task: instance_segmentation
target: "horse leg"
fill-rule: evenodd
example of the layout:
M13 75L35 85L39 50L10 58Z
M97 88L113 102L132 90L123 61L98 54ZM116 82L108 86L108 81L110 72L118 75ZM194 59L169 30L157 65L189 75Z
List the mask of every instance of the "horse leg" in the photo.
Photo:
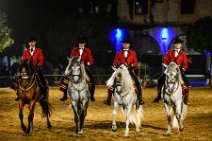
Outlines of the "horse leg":
M25 133L29 134L31 129L33 129L33 125L34 111L35 105L35 101L34 101L30 103L29 108L30 111L28 117L28 127Z
M125 117L126 115L126 122L125 120L126 124L125 137L127 137L128 139L129 135L129 127L130 119L129 121L130 114L132 107L132 105L128 105L128 106L125 110L125 115L126 113Z
M182 107L181 103L182 104L184 103L182 102L178 102L176 105L176 116L178 123L178 132L181 131L183 131L184 128L183 127L181 119Z
M72 108L74 112L75 128L75 135L78 136L79 136L79 132L78 134L79 131L78 126L79 117L78 112L78 102L72 100Z
M47 126L49 130L52 126L49 119L49 115L46 116L47 120Z
M169 104L164 103L164 106L166 110L167 117L168 125L168 129L166 133L166 136L170 136L171 134L171 106L167 105Z
M88 103L89 102L85 100L83 103L82 110L82 112L80 116L80 129L79 134L81 134L82 136L83 132L84 121L87 114Z
M21 126L24 132L25 130L26 132L26 127L23 122L23 110L24 106L22 102L20 102L19 105L19 117L21 122Z
M116 131L117 130L116 119L117 112L118 108L118 104L114 99L114 109L112 113L113 117L112 127L112 131Z

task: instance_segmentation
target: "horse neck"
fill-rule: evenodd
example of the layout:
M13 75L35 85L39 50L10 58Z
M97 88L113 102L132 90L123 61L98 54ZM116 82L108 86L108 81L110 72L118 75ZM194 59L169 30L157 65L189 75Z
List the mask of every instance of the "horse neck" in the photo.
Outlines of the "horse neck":
M123 72L125 73L121 73L124 74L124 77L121 77L125 79L122 79L122 83L121 83L123 91L123 94L122 95L124 96L128 94L131 90L134 90L132 79L129 73ZM122 70L125 71L127 70Z

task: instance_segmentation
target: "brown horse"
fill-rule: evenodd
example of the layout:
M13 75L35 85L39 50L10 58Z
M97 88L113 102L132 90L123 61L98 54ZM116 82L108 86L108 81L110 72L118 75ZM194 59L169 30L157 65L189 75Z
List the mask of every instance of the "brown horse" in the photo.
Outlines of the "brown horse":
M24 61L19 63L19 67L18 72L19 70L20 75L18 79L18 84L17 93L19 97L19 117L21 122L21 126L25 134L29 134L31 129L33 129L33 125L34 111L36 103L37 102L39 102L42 108L42 116L47 118L47 127L51 129L51 125L49 119L51 112L52 107L51 106L48 102L46 98L44 101L41 87L41 83L39 81L38 69L35 68L30 60L24 60ZM30 105L29 106L29 112L30 110L28 117L28 127L25 126L23 120L23 109L26 104Z

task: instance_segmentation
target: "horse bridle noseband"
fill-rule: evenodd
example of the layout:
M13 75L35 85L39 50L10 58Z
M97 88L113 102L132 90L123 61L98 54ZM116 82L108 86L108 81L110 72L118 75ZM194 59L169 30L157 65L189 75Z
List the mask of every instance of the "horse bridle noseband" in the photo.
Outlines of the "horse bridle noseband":
M20 82L19 80L19 85L22 90L26 92L27 91L33 87L36 81L36 75L35 77L36 73L34 73L32 77L34 79L30 86L26 88L23 88L20 83Z

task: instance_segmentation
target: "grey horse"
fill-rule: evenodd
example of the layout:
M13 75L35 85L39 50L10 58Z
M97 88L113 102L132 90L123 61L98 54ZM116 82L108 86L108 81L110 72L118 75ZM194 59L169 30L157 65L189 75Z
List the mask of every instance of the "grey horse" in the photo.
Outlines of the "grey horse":
M162 95L164 102L164 106L166 110L168 125L168 129L166 133L167 136L169 136L172 134L171 131L171 113L172 109L174 111L173 124L173 128L177 128L179 133L179 131L183 131L183 122L186 116L187 110L187 106L183 101L182 87L181 84L185 83L183 82L179 67L173 62L172 62L167 66L168 65L164 65L166 68L165 72L166 76L165 84L162 91Z
M109 87L114 86L115 88L113 95L114 101L114 109L112 113L113 117L112 128L113 132L117 130L116 119L118 107L121 107L125 117L126 128L125 131L125 137L129 137L129 126L130 122L134 124L135 124L136 130L138 132L141 125L141 119L143 116L143 108L141 104L139 107L140 108L136 108L137 95L135 91L133 82L128 70L128 69L125 65L121 65L118 69L113 68L115 72L112 75L108 80L107 82L107 86Z
M74 113L75 127L76 125L75 130L76 136L80 136L83 134L83 130L84 122L87 112L87 110L89 103L90 96L89 87L87 82L89 81L89 78L86 73L84 64L81 62L79 57L74 57L70 59L68 57L69 62L68 66L66 68L64 75L65 76L69 77L70 80L68 86L67 92L70 96L71 102L70 106L72 107Z

